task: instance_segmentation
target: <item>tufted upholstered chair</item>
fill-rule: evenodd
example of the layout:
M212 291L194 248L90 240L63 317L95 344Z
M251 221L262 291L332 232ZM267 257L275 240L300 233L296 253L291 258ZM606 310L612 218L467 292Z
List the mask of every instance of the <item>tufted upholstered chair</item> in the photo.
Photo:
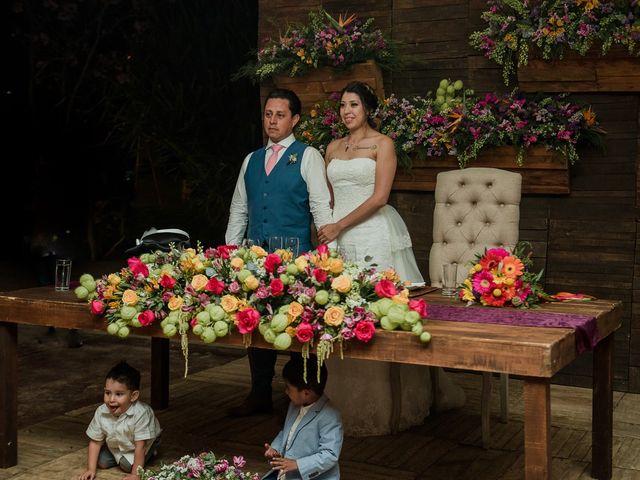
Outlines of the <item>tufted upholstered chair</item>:
M442 286L442 263L458 263L457 276L458 283L462 283L467 276L469 262L476 260L476 255L484 252L485 248L500 247L512 249L519 239L519 207L521 195L521 174L493 168L466 168L438 174L435 191L435 204L433 228L433 242L429 259L429 272L432 286ZM486 371L483 375L481 405L482 439L484 447L488 447L490 436L490 416L491 374ZM508 374L500 374L501 421L506 422L508 415ZM437 369L433 368L432 375L437 386Z

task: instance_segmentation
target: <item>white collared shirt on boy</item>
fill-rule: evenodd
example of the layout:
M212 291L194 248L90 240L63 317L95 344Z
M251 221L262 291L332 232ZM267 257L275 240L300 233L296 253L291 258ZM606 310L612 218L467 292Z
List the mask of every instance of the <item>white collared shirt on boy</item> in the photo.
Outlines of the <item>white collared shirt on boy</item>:
M104 441L117 462L124 456L130 464L134 464L135 441L145 440L145 454L162 431L159 422L150 406L137 400L126 411L118 417L112 415L105 403L98 407L91 422L86 431L87 436L94 441Z

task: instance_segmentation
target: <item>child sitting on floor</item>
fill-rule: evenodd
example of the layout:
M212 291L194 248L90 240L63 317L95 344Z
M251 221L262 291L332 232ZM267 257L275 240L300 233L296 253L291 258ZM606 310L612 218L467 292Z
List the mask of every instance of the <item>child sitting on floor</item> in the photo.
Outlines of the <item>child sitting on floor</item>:
M271 444L265 444L265 457L270 461L271 469L262 480L298 480L312 478L316 480L336 480L340 478L338 461L343 441L343 429L340 415L324 394L327 377L327 367L322 365L319 383L317 373L317 359L313 356L307 360L306 382L304 378L304 365L302 357L294 357L285 364L282 374L286 384L285 391L291 401L283 427Z
M151 407L138 400L140 392L140 372L122 360L107 373L105 381L103 404L98 407L86 432L90 439L88 452L87 469L78 480L92 480L96 478L96 467L104 469L118 465L123 471L128 473L123 480L138 480L137 468L145 465L156 452L160 442L160 425Z

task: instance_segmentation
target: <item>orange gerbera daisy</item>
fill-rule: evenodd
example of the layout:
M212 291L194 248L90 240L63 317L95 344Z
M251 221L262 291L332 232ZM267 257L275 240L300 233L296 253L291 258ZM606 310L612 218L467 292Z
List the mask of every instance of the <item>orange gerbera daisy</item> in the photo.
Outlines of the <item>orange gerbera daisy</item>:
M515 278L522 275L524 267L523 263L516 257L510 256L502 259L503 268L502 269L502 273L506 276L511 278Z

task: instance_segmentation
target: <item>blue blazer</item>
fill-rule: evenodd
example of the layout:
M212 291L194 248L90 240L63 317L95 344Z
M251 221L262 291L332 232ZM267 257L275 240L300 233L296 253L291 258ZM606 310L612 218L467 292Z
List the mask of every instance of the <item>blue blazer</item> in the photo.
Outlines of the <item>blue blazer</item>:
M305 415L300 422L295 432L289 449L285 451L285 445L290 429L298 415L299 408L290 403L283 428L272 442L271 446L285 457L295 459L298 466L298 472L287 472L286 480L339 480L340 474L338 462L343 442L343 428L340 414L325 395L322 395ZM272 469L263 478L277 478L277 472Z

